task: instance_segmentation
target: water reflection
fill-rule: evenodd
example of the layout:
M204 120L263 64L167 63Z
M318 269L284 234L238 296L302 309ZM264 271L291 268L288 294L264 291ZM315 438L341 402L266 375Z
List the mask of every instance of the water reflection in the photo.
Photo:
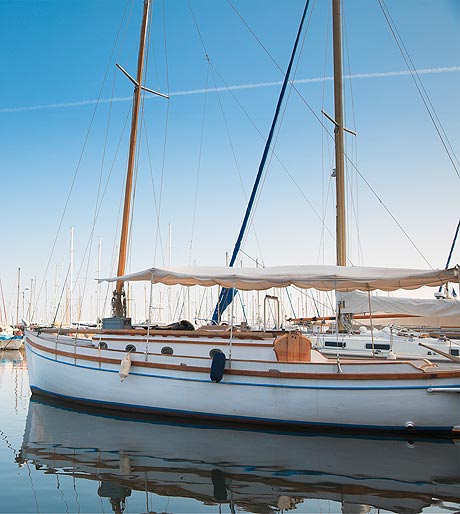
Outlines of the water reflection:
M159 496L193 498L207 505L229 504L231 512L238 510L260 513L297 509L307 499L324 499L340 502L343 514L368 513L371 506L397 513L418 513L428 506L437 505L442 509L446 502L457 504L453 509L458 511L460 499L460 445L449 439L423 440L383 439L313 433L286 433L250 430L211 425L194 426L164 421L115 417L69 408L63 405L31 400L23 443L17 463L32 463L45 473L65 474L99 482L98 494L109 501L113 512L124 512L126 500L133 490L153 492Z

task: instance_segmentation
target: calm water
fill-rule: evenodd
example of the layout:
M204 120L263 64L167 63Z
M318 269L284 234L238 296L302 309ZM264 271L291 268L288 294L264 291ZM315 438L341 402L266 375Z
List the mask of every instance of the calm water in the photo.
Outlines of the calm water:
M460 511L460 444L447 440L408 440L252 431L207 425L200 427L156 420L143 420L104 415L30 399L26 363L22 352L0 352L0 513L106 513L115 512L138 513L228 513L243 512L262 513L291 511L301 513L335 514L400 513L446 514Z

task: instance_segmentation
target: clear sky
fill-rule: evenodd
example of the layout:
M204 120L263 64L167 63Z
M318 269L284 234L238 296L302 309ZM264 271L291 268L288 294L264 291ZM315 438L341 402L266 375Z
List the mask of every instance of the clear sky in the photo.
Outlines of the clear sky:
M135 76L142 0L0 0L0 42L2 50L2 79L0 83L2 227L3 240L0 273L8 315L16 311L17 269L21 268L20 296L34 279L34 299L51 306L63 284L68 270L70 227L74 228L74 289L94 307L95 282L80 279L98 275L97 240L102 239L101 275L112 275L127 152L127 141L132 89L130 83L115 67L116 61ZM154 265L225 264L225 255L232 252L259 163L281 86L282 70L286 69L305 0L155 0L153 6L146 85L170 94L170 101L148 95L144 104L129 270L134 271ZM460 0L344 0L344 56L346 124L357 136L347 135L348 229L348 255L352 264L424 268L444 267L460 213L460 166L450 161L460 154ZM329 179L334 163L330 123L321 114L322 109L333 116L330 0L312 0L293 75L297 91L289 89L276 135L275 154L264 177L252 228L244 246L243 265L253 265L255 258L266 265L335 263L333 182ZM387 8L427 95L432 111L428 113L380 6ZM458 247L451 262L460 262ZM443 145L451 145L450 157ZM436 131L445 133L443 142Z

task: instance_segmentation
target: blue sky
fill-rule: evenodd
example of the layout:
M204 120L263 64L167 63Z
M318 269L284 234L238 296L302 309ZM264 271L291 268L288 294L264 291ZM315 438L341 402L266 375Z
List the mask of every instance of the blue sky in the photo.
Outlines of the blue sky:
M3 229L6 251L2 252L1 278L6 302L14 305L17 268L22 267L22 290L34 279L49 303L56 282L62 287L68 263L69 230L75 228L75 276L95 277L97 268L97 239L102 238L102 274L111 274L126 156L127 135L122 126L129 120L131 85L115 67L115 61L135 75L141 0L90 0L0 0L2 67L0 117ZM232 0L170 0L154 2L147 86L172 94L169 101L150 97L145 99L129 271L168 263L168 226L172 226L172 264L225 264L225 253L232 251L275 108L283 75L273 61L286 68L304 4L303 0ZM347 155L375 192L349 167L349 259L355 264L410 267L443 267L459 217L460 180L445 151L387 25L378 0L344 0L344 72L352 78L345 81L346 121L358 136L347 136ZM333 144L310 109L321 119L321 108L333 115L329 0L311 1L311 17L295 69L296 86L303 99L291 90L283 112L273 158L268 169L241 260L251 266L254 258L268 265L335 262L334 238L322 231L322 212L328 231L334 230L331 172L333 165ZM460 4L457 0L386 0L386 4L457 157L460 152ZM108 185L93 232L92 227L99 184ZM264 46L265 51L232 8L232 4ZM77 285L82 296L95 285ZM409 236L410 242L387 212L386 207ZM452 261L460 262L458 249Z

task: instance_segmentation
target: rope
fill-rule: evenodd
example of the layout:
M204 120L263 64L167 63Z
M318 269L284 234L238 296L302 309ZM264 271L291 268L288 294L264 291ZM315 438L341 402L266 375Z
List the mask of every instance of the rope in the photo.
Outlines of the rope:
M103 79L93 111L90 121L88 129L86 133L82 148L65 202L50 254L43 277L46 277L56 248L58 238L61 231L64 220L80 168L83 157L95 118L96 113L102 98L102 93L108 74L110 66L117 44L123 22L126 12L126 6L117 32L116 39L109 59L107 65ZM31 315L32 319L35 314L35 310L42 293L45 282L45 278L43 278L40 287L35 305L34 311Z
M460 173L457 167L460 164L438 116L431 101L412 60L405 46L393 20L383 0L378 0L380 6L392 34L404 60L425 107L451 163L458 178L460 179Z

